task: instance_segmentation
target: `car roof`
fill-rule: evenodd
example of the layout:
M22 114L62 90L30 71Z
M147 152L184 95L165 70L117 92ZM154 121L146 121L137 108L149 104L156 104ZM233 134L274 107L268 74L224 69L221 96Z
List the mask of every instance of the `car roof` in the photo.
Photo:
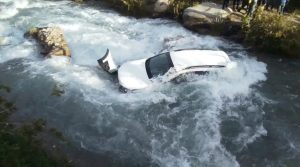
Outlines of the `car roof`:
M213 66L221 67L225 67L230 61L230 60L227 54L223 51L207 50L202 50L193 49L189 50L178 50L172 51L170 52L170 56L174 65L175 70L178 71L183 70L189 68L194 68Z

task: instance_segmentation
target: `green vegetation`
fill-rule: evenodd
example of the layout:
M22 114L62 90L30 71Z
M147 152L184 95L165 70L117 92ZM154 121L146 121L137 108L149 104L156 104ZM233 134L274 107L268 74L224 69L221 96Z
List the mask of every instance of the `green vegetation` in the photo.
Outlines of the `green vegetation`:
M134 15L134 12L143 13L142 10L143 12L144 1L142 0L121 0L121 1L123 4L127 9L127 11L129 11L133 13Z
M243 24L243 30L245 34L245 40L248 44L252 45L261 50L270 52L275 53L280 53L287 56L299 57L300 49L300 28L299 24L294 19L296 18L292 15L279 15L278 13L270 12L264 10L260 6L257 10L253 18L245 18Z
M5 167L46 167L67 166L71 166L63 159L56 159L48 155L46 151L42 147L42 141L37 138L37 135L41 133L45 130L46 122L43 120L39 119L30 123L22 125L19 127L15 127L17 126L9 122L9 118L12 113L16 111L15 105L7 100L2 96L0 96L0 166ZM0 93L10 92L10 88L6 86L0 85ZM50 132L52 132L62 138L61 134L55 130L49 129Z
M171 0L170 6L169 8L169 12L172 17L177 18L181 18L183 14L183 12L186 8L199 4L199 0Z

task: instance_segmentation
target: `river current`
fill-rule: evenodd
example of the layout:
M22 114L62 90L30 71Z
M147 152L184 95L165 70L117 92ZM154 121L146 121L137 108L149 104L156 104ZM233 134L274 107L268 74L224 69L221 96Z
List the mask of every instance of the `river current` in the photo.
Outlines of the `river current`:
M300 60L286 59L270 55L255 55L240 45L221 38L197 34L187 30L174 21L162 19L139 19L123 16L96 3L97 4L79 5L71 1L21 0L0 0L0 84L9 85L12 89L9 98L16 103L18 110L14 118L19 121L26 121L38 118L44 118L49 126L59 129L71 144L102 160L104 156L109 159L108 166L200 167L235 167L240 166L273 167L297 167L300 163L300 81ZM160 52L175 49L192 48L224 50L235 64L234 68L209 74L204 76L193 76L188 78L188 82L178 83L155 84L147 89L124 94L119 92L116 79L98 68L96 60L104 54L108 47L118 64L131 60L150 57ZM71 64L64 64L55 59L44 59L40 54L36 41L24 38L23 34L31 27L44 27L46 26L58 26L62 28L72 53ZM65 92L59 97L54 96L53 91L58 88ZM86 166L106 166L100 163Z

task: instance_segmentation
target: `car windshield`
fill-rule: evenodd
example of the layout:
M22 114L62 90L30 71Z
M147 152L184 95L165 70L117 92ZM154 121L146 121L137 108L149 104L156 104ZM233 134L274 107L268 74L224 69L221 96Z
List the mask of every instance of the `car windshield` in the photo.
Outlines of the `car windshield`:
M168 51L167 53L163 53L148 59L146 62L146 68L149 79L156 77L160 75L164 75L170 68L174 67L174 66L171 59L170 54Z

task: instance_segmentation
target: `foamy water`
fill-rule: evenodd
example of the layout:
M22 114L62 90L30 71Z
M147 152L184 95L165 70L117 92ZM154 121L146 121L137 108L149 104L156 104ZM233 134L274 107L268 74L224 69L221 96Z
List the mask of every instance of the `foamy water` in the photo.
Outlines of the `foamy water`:
M21 60L19 64L23 68L18 74L27 76L19 80L15 94L23 98L19 104L20 108L26 108L23 113L32 113L45 118L54 126L62 130L68 139L85 149L97 153L112 152L125 161L134 161L142 163L147 160L162 167L217 166L235 167L239 165L234 155L227 150L222 143L221 124L225 116L235 118L243 117L243 113L250 112L261 118L263 116L255 102L247 100L251 98L258 99L259 103L263 103L263 98L255 92L254 86L266 80L267 69L265 64L248 55L241 46L219 38L192 33L173 21L158 19L138 19L122 16L109 10L82 5L77 5L69 1L21 1L1 0L0 27L0 63L4 64L16 60ZM206 76L191 76L188 82L177 84L172 83L156 84L146 89L126 94L119 93L116 80L97 67L96 60L104 54L108 47L118 64L131 60L150 57L160 52L171 49L194 48L225 50L235 64L234 68L223 71L219 71ZM71 49L72 55L71 64L60 63L58 59L43 59L35 42L29 39L25 39L23 35L29 27L58 26L62 28L66 39ZM241 149L261 136L268 134L261 121L253 121L252 125L240 125L241 131L233 138ZM61 97L50 97L51 87L46 87L54 83L62 87L65 92ZM32 89L36 90L34 94L29 94ZM14 67L5 71L13 70L18 67ZM246 109L239 109L246 104ZM44 109L38 113L37 109Z

